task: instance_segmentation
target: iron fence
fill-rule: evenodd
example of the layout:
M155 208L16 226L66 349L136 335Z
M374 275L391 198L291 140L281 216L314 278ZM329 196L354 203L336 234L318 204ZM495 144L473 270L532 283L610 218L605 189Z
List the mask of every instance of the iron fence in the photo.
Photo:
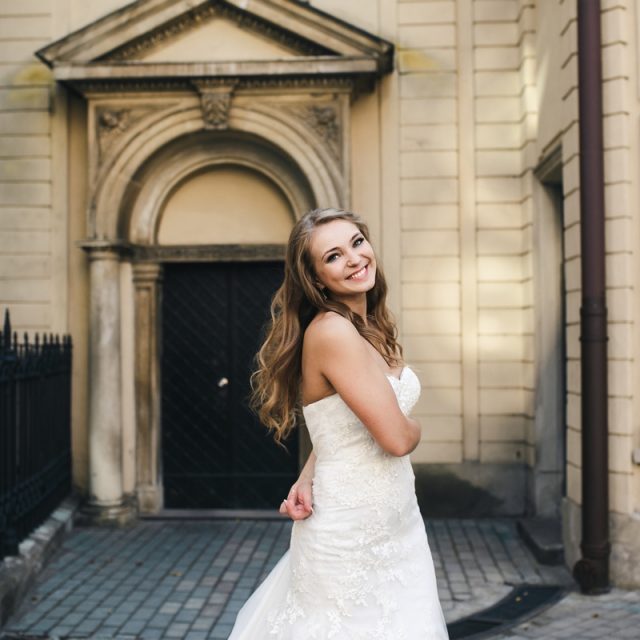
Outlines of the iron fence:
M7 310L0 342L0 558L18 553L19 543L54 510L57 505L71 491L71 447L70 432L72 343L69 336L36 336L31 342L26 334L21 342L12 330Z

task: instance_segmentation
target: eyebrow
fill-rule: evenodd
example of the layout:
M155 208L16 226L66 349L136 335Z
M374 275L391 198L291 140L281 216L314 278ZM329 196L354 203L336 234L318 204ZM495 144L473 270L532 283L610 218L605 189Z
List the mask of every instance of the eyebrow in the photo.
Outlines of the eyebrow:
M327 253L329 253L333 251L339 250L339 247L334 247L330 249L329 249L322 254L322 258L324 258L325 257ZM350 242L354 242L353 241L357 236L362 235L360 231L358 231L351 237Z

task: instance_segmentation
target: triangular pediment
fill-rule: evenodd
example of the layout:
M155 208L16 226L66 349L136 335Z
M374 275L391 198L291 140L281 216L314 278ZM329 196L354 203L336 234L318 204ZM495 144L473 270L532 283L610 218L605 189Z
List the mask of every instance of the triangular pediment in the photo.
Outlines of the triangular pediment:
M335 75L378 76L392 69L393 46L389 43L297 0L138 0L131 4L41 49L36 54L53 69L57 79L68 82L92 79L163 77L196 75L200 77L233 75L254 77L262 74L295 76L323 72Z
M171 38L161 45L140 51L137 58L142 62L151 63L186 63L196 61L218 62L235 60L242 61L280 60L299 56L300 52L266 37L259 32L243 28L231 19L224 17L215 17L197 28Z

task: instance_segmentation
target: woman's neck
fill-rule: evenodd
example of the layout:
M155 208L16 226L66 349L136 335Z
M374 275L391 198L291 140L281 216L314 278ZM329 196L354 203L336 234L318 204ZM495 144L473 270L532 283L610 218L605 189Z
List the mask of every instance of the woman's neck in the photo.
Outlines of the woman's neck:
M367 325L367 305L366 294L362 294L354 297L345 297L335 298L337 302L340 302L346 305L352 312L360 317L365 325Z

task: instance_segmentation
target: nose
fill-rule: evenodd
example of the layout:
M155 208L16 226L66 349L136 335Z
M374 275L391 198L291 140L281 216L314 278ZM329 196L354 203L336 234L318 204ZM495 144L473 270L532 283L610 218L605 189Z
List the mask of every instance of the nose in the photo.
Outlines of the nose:
M356 248L351 248L347 253L347 261L350 266L354 266L358 264L360 260L358 253Z

